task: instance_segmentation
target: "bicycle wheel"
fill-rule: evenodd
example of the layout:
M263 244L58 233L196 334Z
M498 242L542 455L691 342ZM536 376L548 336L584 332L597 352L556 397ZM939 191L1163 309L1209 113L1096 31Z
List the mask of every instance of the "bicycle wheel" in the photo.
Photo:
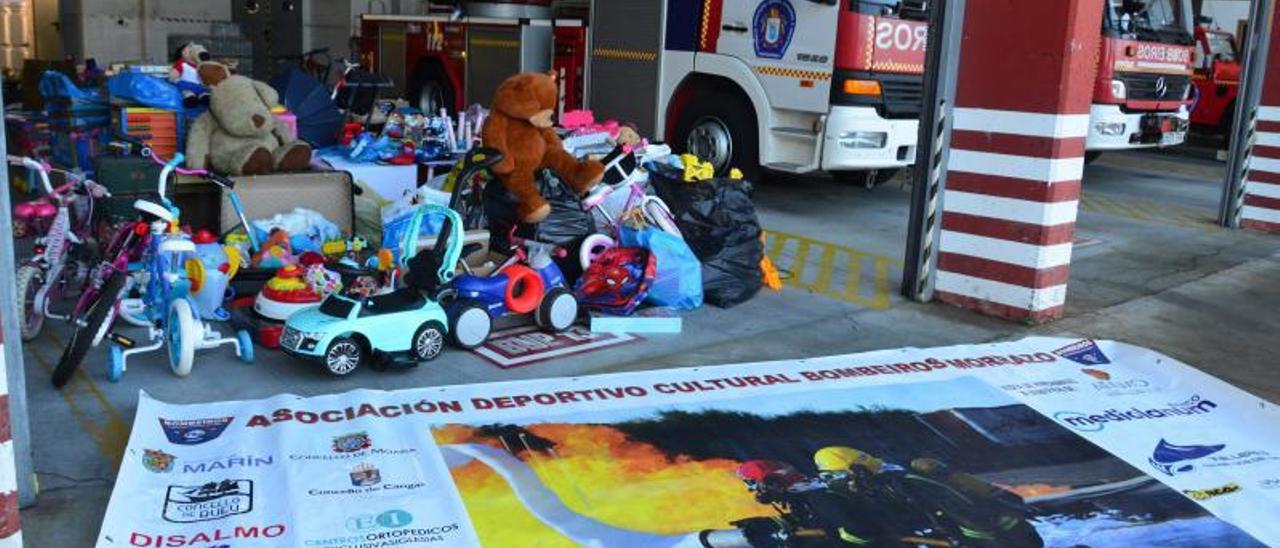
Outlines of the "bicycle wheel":
M36 296L44 283L44 272L38 267L30 263L19 268L16 274L17 297L21 299L19 312L21 333L22 341L32 341L41 331L44 321L43 312L36 301Z
M52 380L55 387L60 388L68 383L96 340L101 340L98 335L110 328L110 317L124 289L125 281L125 273L115 272L108 278L95 301L89 306L83 326L77 321L73 323L73 332L54 371Z

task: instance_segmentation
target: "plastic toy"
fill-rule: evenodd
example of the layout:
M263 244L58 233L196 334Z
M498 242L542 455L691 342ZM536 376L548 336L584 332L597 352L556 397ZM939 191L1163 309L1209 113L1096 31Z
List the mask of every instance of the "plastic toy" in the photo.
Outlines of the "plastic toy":
M194 241L179 229L180 211L165 197L168 178L185 158L179 153L166 164L160 175L159 188L160 203L137 200L133 207L158 219L150 224L150 240L144 264L146 282L140 306L133 306L148 323L147 334L150 344L138 347L130 338L119 335L112 336L108 380L117 381L126 369L128 356L153 351L166 345L171 369L177 376L187 376L193 368L195 350L231 345L240 359L247 364L253 362L253 347L248 331L238 330L234 337L224 337L197 314L194 298L201 289L189 276L199 262ZM230 181L214 176L209 177L220 184L231 185Z
M602 233L593 234L584 239L580 247L579 260L583 270L587 269L602 253L617 246L618 232L624 216L635 216L638 223L656 227L665 232L683 238L682 234L669 208L660 198L647 194L645 187L637 178L627 175L617 179L617 184L603 184L596 187L582 202L584 208L595 213L598 221L598 226L603 225ZM616 209L620 214L616 216L609 211L608 203L612 194L625 188L629 194L621 206ZM613 167L620 162L609 160L607 164L609 168L605 175L610 176L620 169ZM624 156L632 156L628 153Z
M46 317L64 320L70 317L52 312L50 304L60 299L64 288L86 274L87 266L81 262L89 252L81 245L89 238L94 199L110 195L100 185L67 172L70 182L57 188L50 185L49 174L53 169L48 164L26 157L8 157L11 162L20 163L36 173L47 196L35 201L17 205L14 209L15 236L21 237L20 230L37 236L34 245L35 255L23 263L16 272L17 295L21 301L19 316L21 320L20 331L23 340L32 340L41 332Z
M443 308L413 288L403 288L392 293L366 298L354 299L334 293L328 296L319 307L302 310L289 317L280 341L280 349L295 357L318 361L331 373L338 376L348 375L369 359L381 364L399 364L414 365L434 359L443 349L448 318Z
M454 278L441 297L449 311L450 341L464 349L476 348L487 340L491 332L493 319L510 314L532 314L536 325L544 331L554 333L566 330L575 322L578 314L578 302L568 288L565 278L552 257L564 255L564 250L553 245L515 237L513 228L511 238L514 256L489 276L466 274ZM450 236L452 241L460 241L460 229Z

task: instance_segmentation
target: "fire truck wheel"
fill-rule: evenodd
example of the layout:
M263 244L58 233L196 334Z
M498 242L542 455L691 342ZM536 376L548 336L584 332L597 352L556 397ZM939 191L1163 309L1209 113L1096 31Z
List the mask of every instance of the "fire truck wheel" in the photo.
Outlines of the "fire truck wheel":
M413 106L417 107L425 113L437 114L442 107L451 112L455 105L455 92L448 75L438 61L424 59L418 65L408 83L407 96Z
M686 106L680 114L674 143L685 151L711 163L719 176L726 176L732 168L738 168L749 181L758 182L761 171L759 164L758 139L754 114L750 105L742 100L722 95L699 97Z
M838 182L849 185L862 186L870 190L893 179L901 169L894 168L889 169L856 171L836 171L831 174Z

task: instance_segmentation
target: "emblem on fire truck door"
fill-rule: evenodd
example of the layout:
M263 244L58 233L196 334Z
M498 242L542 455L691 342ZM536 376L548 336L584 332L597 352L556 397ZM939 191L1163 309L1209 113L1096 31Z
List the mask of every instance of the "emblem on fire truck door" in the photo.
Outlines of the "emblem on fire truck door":
M793 6L786 0L765 0L758 5L755 12L752 26L754 50L757 57L773 59L782 59L786 52L793 37L796 23L796 15Z

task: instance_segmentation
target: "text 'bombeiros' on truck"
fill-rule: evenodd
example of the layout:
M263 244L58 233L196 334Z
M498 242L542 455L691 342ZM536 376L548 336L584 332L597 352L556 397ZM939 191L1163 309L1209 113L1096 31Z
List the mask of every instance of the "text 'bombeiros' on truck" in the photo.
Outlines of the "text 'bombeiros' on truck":
M561 78L564 109L589 108L603 116L634 123L641 135L650 135L709 160L721 174L736 166L750 178L765 170L794 173L828 172L840 179L870 185L886 180L914 161L927 35L925 0L669 0L640 2L595 0L585 12L558 13L546 2L464 3L465 15L367 15L362 17L362 61L405 86L398 90L430 110L488 103L502 77L518 70L554 70Z
M1105 0L1103 8L1103 24L1098 70L1086 144L1086 158L1091 161L1103 151L1179 145L1185 141L1193 91L1191 80L1195 39L1192 29L1191 0Z

